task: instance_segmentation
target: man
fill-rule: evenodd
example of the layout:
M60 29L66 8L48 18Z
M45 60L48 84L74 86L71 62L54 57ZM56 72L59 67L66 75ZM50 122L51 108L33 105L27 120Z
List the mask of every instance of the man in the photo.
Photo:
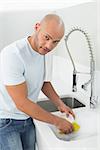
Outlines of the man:
M45 55L51 51L55 48L62 38L64 34L64 23L58 15L52 14L48 14L40 22L35 25L35 31L32 35L28 37L15 42L11 44L2 50L0 58L0 72L1 76L0 83L0 150L35 150L35 144L36 140L35 133L34 119L36 119L48 123L55 125L60 130L65 133L69 133L73 131L73 127L71 123L62 118L56 116L46 111L36 104L36 100L39 94L40 90L54 103L61 112L65 112L67 114L72 114L73 118L75 116L72 110L64 104L55 91L50 81L45 81L44 76L45 71L44 63Z

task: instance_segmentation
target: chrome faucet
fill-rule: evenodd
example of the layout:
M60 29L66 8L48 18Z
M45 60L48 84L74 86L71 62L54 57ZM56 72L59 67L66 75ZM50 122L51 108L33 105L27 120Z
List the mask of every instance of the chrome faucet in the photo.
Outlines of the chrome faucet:
M65 36L65 42L66 48L70 57L73 67L73 80L72 91L75 92L77 91L77 75L78 73L85 74L90 74L90 78L89 81L88 81L81 86L84 90L87 90L87 86L90 84L91 84L90 89L90 108L95 108L97 104L97 101L95 100L94 91L94 84L95 68L95 63L93 54L93 50L92 49L90 40L87 33L81 29L79 28L72 28L70 32ZM72 57L68 47L68 39L71 33L75 32L73 31L78 31L82 33L83 33L83 34L85 37L88 44L88 46L90 54L90 71L89 73L79 72L76 70L75 64Z

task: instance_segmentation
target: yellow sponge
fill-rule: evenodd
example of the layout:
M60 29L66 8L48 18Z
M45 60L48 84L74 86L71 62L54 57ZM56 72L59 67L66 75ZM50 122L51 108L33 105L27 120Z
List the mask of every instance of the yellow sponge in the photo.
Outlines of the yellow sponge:
M72 131L77 132L80 128L80 127L75 121L73 122L72 123L74 130ZM59 131L59 134L65 134L61 131Z
M75 132L79 130L80 128L80 127L76 122L72 122L73 127Z

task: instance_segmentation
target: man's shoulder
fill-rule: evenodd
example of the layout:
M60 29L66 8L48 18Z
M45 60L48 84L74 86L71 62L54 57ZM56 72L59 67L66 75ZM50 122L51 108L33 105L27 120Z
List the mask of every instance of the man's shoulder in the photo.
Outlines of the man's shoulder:
M24 49L24 51L27 46L26 38L23 38L15 42L16 48L21 51L22 50Z
M7 53L11 54L12 53L17 53L15 54L19 53L20 50L24 48L22 47L25 47L26 42L25 44L25 38L21 38L23 39L17 40L15 41L3 48L1 52L3 55L3 53Z

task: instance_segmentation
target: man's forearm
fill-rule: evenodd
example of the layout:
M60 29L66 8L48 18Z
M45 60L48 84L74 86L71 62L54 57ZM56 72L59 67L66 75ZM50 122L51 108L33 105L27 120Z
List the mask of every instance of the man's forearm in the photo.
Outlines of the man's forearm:
M34 103L30 100L29 99L25 99L24 103L20 105L17 106L18 109L23 112L30 116L34 119L35 119L48 123L55 125L56 125L57 119L58 118L54 115L53 115L50 113L41 108L38 104Z
M54 89L51 83L49 82L44 82L42 89L42 91L51 101L52 99L52 101L57 107L61 105L62 103L63 105L63 103L58 95Z

